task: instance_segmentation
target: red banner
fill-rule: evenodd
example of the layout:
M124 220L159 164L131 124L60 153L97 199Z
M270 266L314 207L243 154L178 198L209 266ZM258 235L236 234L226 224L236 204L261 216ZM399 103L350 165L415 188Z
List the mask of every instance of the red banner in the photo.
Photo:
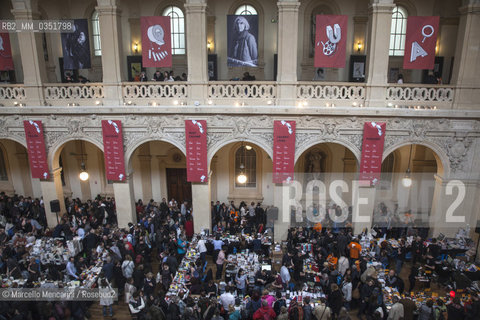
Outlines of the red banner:
M28 156L31 170L32 174L32 178L37 178L45 180L49 178L49 170L47 161L46 150L43 132L42 121L37 121L29 120L24 122L24 128L26 137Z
M10 41L9 34L7 33L0 33L0 70L4 71L9 70L14 70L14 66L12 57Z
M295 148L295 135L296 121L286 121L282 120L280 121L274 121L274 125L273 168L273 183L278 183L289 182L293 180L294 176Z
M170 16L152 16L150 17L141 17L142 48L142 67L172 67L172 61Z
M407 31L406 36L403 69L434 69L435 50L439 26L439 16L428 16L424 17L414 16L409 16L407 22Z
M188 182L208 182L207 161L207 125L205 120L185 120L186 146L187 179Z
M125 174L125 168L123 144L122 126L120 120L102 120L102 128L104 149L104 153L106 176L107 180L118 181L124 181L126 177Z
M386 124L384 123L368 122L364 124L364 129L360 170L360 180L369 180L373 186L377 184L380 179L382 159L384 145L384 141L386 129Z
M321 67L344 68L346 60L346 53L348 16L344 15L316 15L316 31L314 66L317 67Z

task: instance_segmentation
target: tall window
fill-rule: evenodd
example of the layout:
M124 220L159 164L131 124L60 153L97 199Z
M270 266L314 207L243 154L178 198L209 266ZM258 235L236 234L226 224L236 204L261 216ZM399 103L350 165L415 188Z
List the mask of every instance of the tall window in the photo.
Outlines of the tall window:
M389 56L404 56L406 34L407 22L407 11L402 7L396 6L393 10L392 16L391 33L390 37Z
M384 159L381 165L380 189L390 189L393 175L394 173L394 152L392 152Z
M97 11L95 10L92 15L92 33L93 39L94 55L97 56L101 56L101 44L100 33L99 16Z
M171 20L171 28L172 54L185 54L185 24L183 11L179 8L174 6L169 6L163 11L163 16L169 16Z
M7 171L6 168L6 164L2 148L0 148L0 181L8 181Z
M257 15L257 11L256 10L253 6L245 4L246 5L241 5L240 8L239 6L235 12L235 15Z
M242 187L249 188L256 188L256 154L255 150L251 147L247 146L242 146L238 148L235 154L235 187L242 188ZM247 180L245 184L238 183L237 178L241 173L246 174Z

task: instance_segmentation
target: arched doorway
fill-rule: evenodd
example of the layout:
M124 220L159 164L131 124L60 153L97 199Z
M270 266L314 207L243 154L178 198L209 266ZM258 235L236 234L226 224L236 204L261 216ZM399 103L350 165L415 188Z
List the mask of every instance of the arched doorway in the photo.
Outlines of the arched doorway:
M113 196L113 191L112 182L106 180L103 151L97 146L90 142L82 140L72 140L65 143L57 149L53 161L53 170L60 167L60 179L64 197L74 198L78 198L84 201L95 198L97 195L106 196ZM79 176L83 169L88 173L88 179L83 181Z
M8 195L18 194L27 197L39 198L41 194L39 186L39 181L36 179L32 179L29 163L27 149L21 144L15 141L6 139L0 139L0 190L4 192Z
M271 157L262 147L250 141L238 141L228 143L222 146L214 153L210 162L211 180L211 200L228 203L232 200L238 205L242 200L249 204L252 202L260 202L266 205L273 205L272 161ZM245 182L238 178L242 173L246 176Z
M425 237L428 235L429 223L433 206L433 201L436 185L435 176L443 173L443 165L438 155L429 147L418 144L407 144L394 149L383 157L381 179L376 189L375 206L372 227L384 228L382 232L397 227L405 227L406 223L412 222L417 233Z
M339 143L328 142L315 144L304 151L298 158L295 165L295 180L299 181L302 187L302 196L300 200L301 207L301 211L297 208L296 212L291 211L291 224L301 226L310 226L314 223L308 218L310 214L321 214L332 210L337 210L336 215L340 215L340 211L348 217L341 225L345 225L351 221L352 189L352 181L356 178L358 170L358 160L353 152L347 147ZM330 226L332 223L331 219L324 219L325 225ZM318 183L323 184L325 190L322 190ZM320 181L314 185L314 181Z
M147 141L137 147L133 152L129 160L129 172L132 172L134 195L136 200L141 199L145 203L152 199L159 202L164 198L170 200L173 198L180 204L185 200L192 206L192 192L191 183L187 182L186 161L184 153L177 147L167 142L159 141Z

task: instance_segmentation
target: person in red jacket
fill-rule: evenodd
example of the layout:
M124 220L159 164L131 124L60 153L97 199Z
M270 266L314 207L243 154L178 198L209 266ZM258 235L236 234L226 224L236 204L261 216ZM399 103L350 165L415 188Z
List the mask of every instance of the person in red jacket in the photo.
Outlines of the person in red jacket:
M188 217L186 222L185 223L185 233L187 237L187 239L191 239L194 233L193 222L192 217Z
M253 316L253 320L264 320L268 319L273 320L276 318L276 314L272 307L269 306L267 300L262 300L262 306L255 312Z

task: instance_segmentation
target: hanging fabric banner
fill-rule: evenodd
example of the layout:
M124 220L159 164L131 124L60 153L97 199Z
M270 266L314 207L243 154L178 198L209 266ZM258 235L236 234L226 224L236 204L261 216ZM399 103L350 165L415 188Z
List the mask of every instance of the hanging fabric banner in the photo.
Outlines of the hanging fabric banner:
M47 161L46 150L43 131L42 123L41 121L27 120L24 123L24 127L26 139L28 155L32 177L33 178L37 178L45 180L49 178L49 170Z
M346 59L346 53L348 16L344 15L316 15L316 26L314 67L320 67L343 68L345 67Z
M434 69L435 54L435 50L439 26L439 16L410 16L407 21L407 25L403 69Z
M208 182L207 161L207 124L205 120L185 120L186 148L187 178L187 182Z
M126 177L125 172L125 167L123 143L122 125L120 120L102 120L102 129L104 148L105 169L107 180L118 181L124 181Z
M10 41L9 34L7 33L0 33L0 71L14 70L14 66L12 57Z
M258 15L227 15L227 32L228 54L227 65L230 67L258 67Z
M273 168L273 183L278 183L289 182L293 180L294 176L295 148L295 142L296 138L295 135L296 121L286 121L282 120L280 121L274 121L274 125Z
M370 181L371 185L375 185L380 181L381 168L385 134L386 130L386 123L377 123L372 121L364 124L364 128L361 159L359 180L366 180Z
M142 51L142 61L143 67L172 67L171 29L170 16L151 16L149 17L141 17Z
M90 50L89 44L88 21L87 19L74 19L74 31L70 33L62 33L61 37L63 53L63 66L64 70L88 69L91 67Z

